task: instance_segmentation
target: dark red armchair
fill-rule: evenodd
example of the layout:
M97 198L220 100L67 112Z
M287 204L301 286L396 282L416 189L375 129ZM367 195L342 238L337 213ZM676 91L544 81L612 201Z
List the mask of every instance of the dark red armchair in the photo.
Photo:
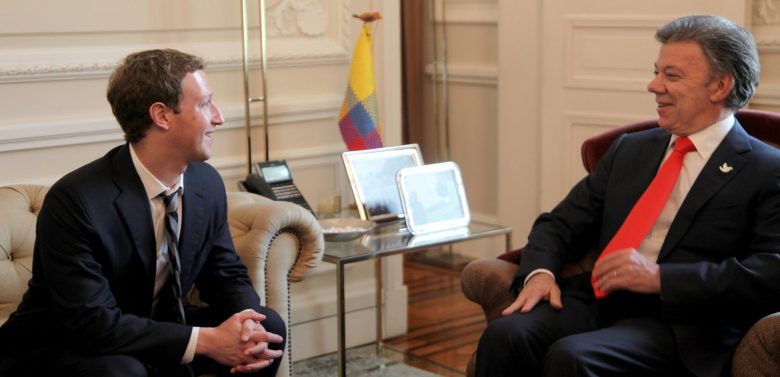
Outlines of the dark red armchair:
M482 306L487 323L501 316L501 311L514 301L515 296L509 293L509 289L522 254L522 248L502 254L496 258L485 258L476 260L468 264L464 269L461 276L461 288L466 298ZM776 313L762 319L754 325L739 344L733 361L732 376L770 376L780 374L780 313ZM619 135L659 126L656 120L647 120L618 127L585 140L582 145L581 150L583 165L588 172L593 171L601 157ZM743 128L751 135L776 147L780 147L780 114L765 111L744 109L737 112L736 116ZM564 266L561 275L565 277L591 270L597 255L593 251L578 262ZM473 376L474 356L471 357L467 375Z

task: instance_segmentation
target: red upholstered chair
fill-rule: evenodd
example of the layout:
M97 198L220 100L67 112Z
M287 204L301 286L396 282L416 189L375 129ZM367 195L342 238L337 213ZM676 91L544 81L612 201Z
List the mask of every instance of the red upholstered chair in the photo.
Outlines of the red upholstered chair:
M496 258L485 258L476 260L468 264L464 269L461 276L461 285L464 295L470 300L481 305L488 323L502 315L501 311L514 301L515 296L509 293L509 289L522 254L522 248L502 254ZM761 320L754 325L739 345L733 361L733 376L763 376L776 375L780 369L780 313L776 313ZM619 135L659 126L656 120L647 120L618 127L592 137L584 141L581 148L583 165L588 172L593 171L601 157ZM744 109L737 112L736 116L742 126L749 134L776 147L780 147L780 114L766 111ZM564 266L561 274L564 277L591 270L597 256L595 251L590 253L578 262ZM467 376L473 376L474 356L471 357Z

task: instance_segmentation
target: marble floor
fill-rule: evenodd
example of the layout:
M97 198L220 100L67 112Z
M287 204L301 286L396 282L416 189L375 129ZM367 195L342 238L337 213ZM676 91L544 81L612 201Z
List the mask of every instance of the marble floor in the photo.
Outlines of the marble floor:
M348 350L347 355L347 376L376 377L434 377L438 375L406 365L399 361L384 357L378 359L373 344ZM337 355L334 353L299 361L293 363L293 376L298 377L332 377L338 375Z

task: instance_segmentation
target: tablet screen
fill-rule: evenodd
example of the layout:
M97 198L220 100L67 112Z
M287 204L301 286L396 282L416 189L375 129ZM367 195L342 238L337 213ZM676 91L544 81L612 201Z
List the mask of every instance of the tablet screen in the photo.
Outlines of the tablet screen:
M381 148L358 151L344 152L342 156L348 176L358 207L361 218L379 222L401 219L404 215L396 179L398 171L403 168L422 165L422 160L418 146L414 144L400 146Z
M470 221L470 216L459 168L454 162L441 163L401 169L397 178L408 228L415 234L456 228L466 226Z

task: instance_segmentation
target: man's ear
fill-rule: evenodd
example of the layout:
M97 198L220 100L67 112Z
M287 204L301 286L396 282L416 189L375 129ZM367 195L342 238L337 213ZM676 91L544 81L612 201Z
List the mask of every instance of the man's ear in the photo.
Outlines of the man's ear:
M716 78L710 82L711 93L710 94L710 100L713 102L721 102L725 101L734 86L734 79L733 75L729 74L725 74Z
M155 102L150 106L149 110L149 115L151 119L154 126L163 128L167 130L169 126L169 109L166 105L161 102Z

